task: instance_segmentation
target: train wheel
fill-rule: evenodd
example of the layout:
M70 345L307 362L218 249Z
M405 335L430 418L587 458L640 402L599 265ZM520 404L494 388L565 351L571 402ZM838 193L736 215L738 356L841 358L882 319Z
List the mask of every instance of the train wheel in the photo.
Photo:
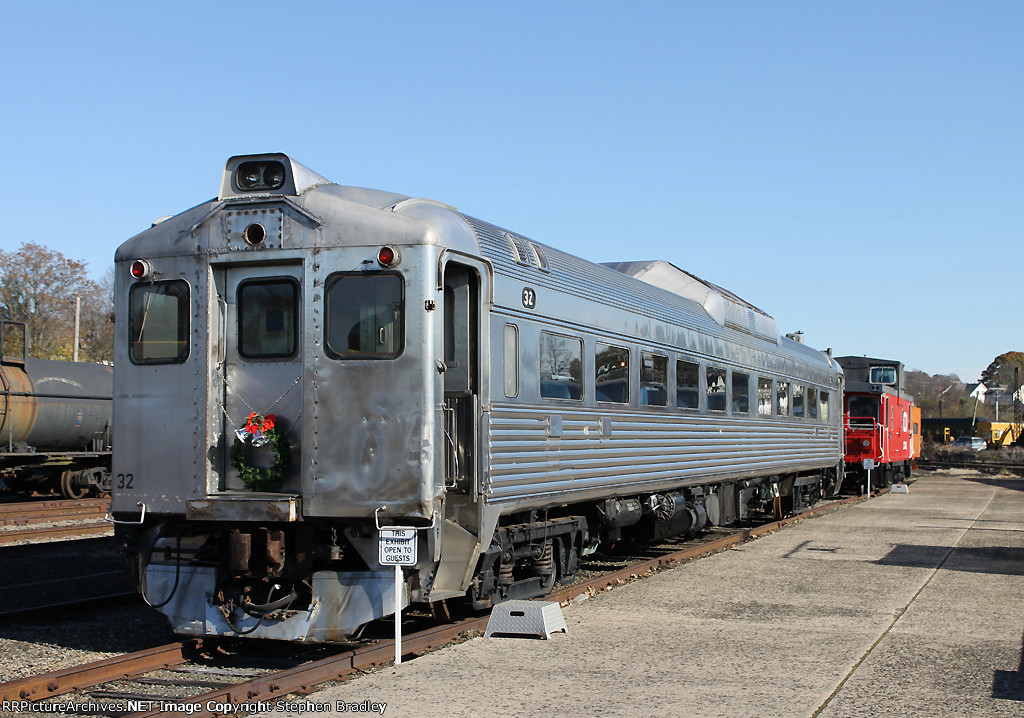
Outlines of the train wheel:
M74 478L76 474L70 471L64 471L61 476L60 485L62 495L69 499L82 499L89 491L89 487L79 487L75 485Z

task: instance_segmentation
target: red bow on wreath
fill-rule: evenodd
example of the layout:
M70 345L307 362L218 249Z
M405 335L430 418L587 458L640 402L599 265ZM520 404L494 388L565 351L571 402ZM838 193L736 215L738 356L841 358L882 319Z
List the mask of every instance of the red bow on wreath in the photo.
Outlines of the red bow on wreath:
M246 425L235 433L238 439L243 442L250 441L253 446L263 446L271 440L265 433L274 428L276 420L276 416L272 414L261 415L253 412L248 417Z

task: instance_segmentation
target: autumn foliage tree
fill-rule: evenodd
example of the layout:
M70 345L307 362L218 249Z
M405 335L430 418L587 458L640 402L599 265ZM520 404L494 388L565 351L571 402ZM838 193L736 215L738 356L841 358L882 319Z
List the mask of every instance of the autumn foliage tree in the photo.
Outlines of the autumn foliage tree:
M112 272L99 282L89 278L86 263L69 258L40 244L26 242L15 252L0 250L0 318L26 323L30 357L68 360L73 357L76 297L80 297L79 328L79 361L113 361Z
M1014 385L1015 379L1014 367L1018 368L1018 380L1024 381L1024 352L1014 351L1008 351L996 357L982 373L981 380L989 389L998 387L1010 394L1021 387Z

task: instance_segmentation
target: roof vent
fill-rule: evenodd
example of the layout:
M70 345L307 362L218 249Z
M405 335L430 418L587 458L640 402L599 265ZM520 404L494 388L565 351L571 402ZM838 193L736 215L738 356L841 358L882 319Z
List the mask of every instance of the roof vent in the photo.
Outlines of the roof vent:
M529 264L529 257L522 239L507 232L503 232L503 235L510 245L512 249L514 259L520 264Z
M543 271L550 271L548 261L541 247L532 241L526 241L531 250L532 250L537 267Z

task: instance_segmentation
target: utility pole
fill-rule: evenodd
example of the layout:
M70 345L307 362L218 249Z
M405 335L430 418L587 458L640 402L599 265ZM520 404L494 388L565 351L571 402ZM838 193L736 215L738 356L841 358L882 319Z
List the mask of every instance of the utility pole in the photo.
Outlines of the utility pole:
M1017 442L1021 441L1022 431L1022 416L1021 411L1024 394L1021 389L1020 379L1019 375L1020 371L1020 367L1014 366L1014 373L1013 393L1012 393L1014 417L1014 429L1011 434L1015 432L1015 436L1011 436L1011 443Z
M80 296L76 296L76 303L75 314L74 331L73 362L78 362L79 346L80 320Z

